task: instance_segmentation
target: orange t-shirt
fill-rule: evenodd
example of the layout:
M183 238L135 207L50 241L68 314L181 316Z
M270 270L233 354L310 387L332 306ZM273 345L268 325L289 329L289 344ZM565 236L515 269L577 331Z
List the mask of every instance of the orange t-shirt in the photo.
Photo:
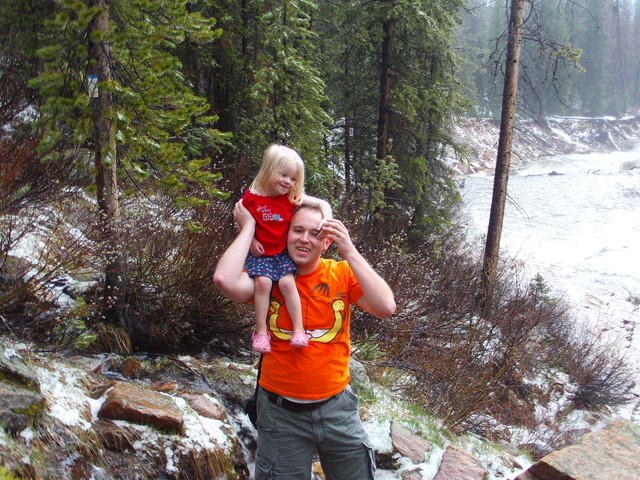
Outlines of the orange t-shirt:
M296 276L296 283L301 299L303 323L306 332L312 335L307 348L293 348L289 342L292 326L283 298L276 283L272 289L268 325L272 335L271 353L263 355L260 383L264 388L280 395L306 400L317 400L327 398L340 392L348 385L350 378L348 365L350 356L350 304L357 302L363 294L361 287L347 262L321 258L317 269L309 274Z

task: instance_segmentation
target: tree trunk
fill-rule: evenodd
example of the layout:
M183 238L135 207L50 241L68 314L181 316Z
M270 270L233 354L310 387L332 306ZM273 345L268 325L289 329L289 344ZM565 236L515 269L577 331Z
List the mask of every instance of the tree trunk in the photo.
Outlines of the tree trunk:
M506 61L505 76L498 149L492 200L481 281L480 303L483 311L487 305L491 297L493 283L495 279L499 256L500 243L507 193L512 144L516 113L522 27L524 15L525 0L511 0L511 6L508 45Z
M394 33L394 24L392 19L386 19L382 23L384 35L381 53L378 117L376 151L376 158L380 161L385 161L388 154L391 78L391 58L393 50L392 42ZM374 192L370 190L367 210L372 212L370 226L372 234L375 236L385 231L384 227L383 206L373 204L374 196ZM370 240L375 241L375 237L370 237Z
M379 110L378 115L377 142L377 158L381 160L386 158L388 151L389 114L390 106L391 67L392 43L394 29L393 20L385 20L383 24L384 38L382 46L381 59L380 84Z
M119 210L116 145L116 117L111 92L104 88L99 88L98 97L94 101L95 155L96 177L99 212L99 221L103 244L106 277L104 294L107 320L124 328L125 285L124 258L118 236ZM99 86L111 80L111 65L110 48L107 38L109 30L109 0L92 0L92 4L103 11L94 19L91 26L92 33L91 37L100 39L91 44L91 55L95 63ZM101 31L99 35L94 34Z
M344 198L345 204L349 202L352 187L351 174L351 150L352 122L351 99L351 92L348 88L344 90L344 105L347 107L345 113L344 140L344 164L345 174L344 172L345 184ZM350 78L349 61L346 61L344 67L345 78Z

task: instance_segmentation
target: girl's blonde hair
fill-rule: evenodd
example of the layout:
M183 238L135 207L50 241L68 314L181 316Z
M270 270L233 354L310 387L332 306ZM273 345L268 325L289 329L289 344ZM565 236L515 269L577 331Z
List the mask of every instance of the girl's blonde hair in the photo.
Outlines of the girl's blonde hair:
M293 203L297 205L301 204L304 193L304 165L303 161L296 151L288 147L280 145L273 144L266 149L263 155L262 164L258 173L250 186L252 190L266 191L268 184L276 177L280 175L284 167L291 163L296 165L298 172L294 187L288 195L289 200Z

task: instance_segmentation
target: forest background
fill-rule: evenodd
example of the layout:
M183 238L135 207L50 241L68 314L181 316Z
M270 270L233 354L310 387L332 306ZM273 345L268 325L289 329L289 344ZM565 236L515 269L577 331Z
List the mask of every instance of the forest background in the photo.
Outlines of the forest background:
M534 395L525 379L562 370L577 384L574 407L597 409L628 401L631 374L613 348L579 329L544 278L527 279L505 262L481 315L477 302L482 246L467 244L455 218L460 200L453 162L464 161L466 150L452 138L452 124L464 116L499 118L509 8L505 1L419 0L320 1L304 0L156 0L3 0L0 18L0 119L4 127L1 148L0 331L60 346L128 354L141 350L171 353L208 349L234 356L247 341L252 323L250 310L224 300L211 282L217 259L235 234L230 209L254 176L264 148L275 141L299 150L307 167L307 193L330 200L336 217L345 220L358 247L391 285L398 299L398 313L385 324L360 312L353 317L355 353L379 379L443 419L445 426L487 434L493 427L487 416L521 424L537 422L531 404L495 400ZM638 2L619 0L530 0L526 4L519 111L543 124L546 114L620 115L637 110L640 65ZM72 293L73 303L60 310L45 293L68 276L94 286ZM29 263L11 254L19 243L36 235L40 256Z

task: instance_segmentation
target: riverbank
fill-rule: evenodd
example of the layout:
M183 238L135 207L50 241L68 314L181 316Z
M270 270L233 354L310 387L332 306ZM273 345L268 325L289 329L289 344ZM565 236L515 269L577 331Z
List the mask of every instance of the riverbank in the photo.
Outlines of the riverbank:
M575 319L597 336L610 338L614 353L622 353L635 373L634 401L616 411L618 416L638 422L640 418L640 281L636 267L640 237L640 122L637 116L619 119L555 118L549 120L546 131L531 122L518 126L515 142L501 244L503 255L525 270L529 276L540 274L558 295L570 302ZM467 162L456 165L461 174L465 213L472 235L481 237L487 230L493 183L492 179L497 151L498 127L490 122L469 120L461 124L469 154Z
M544 124L528 120L519 121L516 125L512 149L511 166L517 168L539 158L563 154L623 151L632 148L635 139L640 138L640 116L630 115L621 118L609 117L549 117ZM453 138L466 148L465 159L453 161L453 168L461 174L494 174L499 137L499 122L487 119L477 119L467 118L459 121L453 128Z

